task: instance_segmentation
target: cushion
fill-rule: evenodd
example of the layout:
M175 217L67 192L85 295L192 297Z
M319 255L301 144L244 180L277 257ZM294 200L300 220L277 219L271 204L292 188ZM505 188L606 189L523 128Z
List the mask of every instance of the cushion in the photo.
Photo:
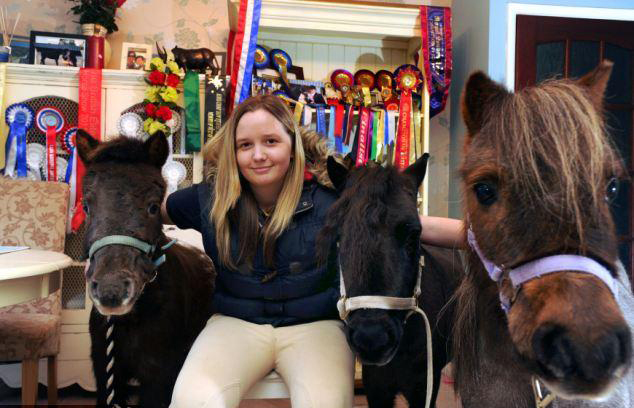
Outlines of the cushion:
M0 319L0 361L19 361L25 359L39 358L56 355L59 351L59 347L61 328L61 319L59 315L32 313L25 314L21 313L1 313Z
M64 183L23 180L16 180L0 177L0 224L0 245L23 245L38 249L49 250L60 252L64 251L65 230L69 197L69 185Z

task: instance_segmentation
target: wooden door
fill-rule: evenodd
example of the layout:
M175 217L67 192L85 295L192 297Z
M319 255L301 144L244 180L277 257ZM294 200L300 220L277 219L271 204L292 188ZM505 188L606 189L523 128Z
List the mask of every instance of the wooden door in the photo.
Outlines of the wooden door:
M603 59L608 59L615 63L606 93L607 124L611 135L626 164L630 177L634 179L634 164L632 159L634 155L633 133L634 107L633 87L634 79L634 22L518 15L516 23L515 90L532 85L549 78L573 78L581 76L595 67ZM619 194L612 206L612 210L619 238L619 251L622 262L634 279L634 215L633 211L634 193L631 180L621 181Z

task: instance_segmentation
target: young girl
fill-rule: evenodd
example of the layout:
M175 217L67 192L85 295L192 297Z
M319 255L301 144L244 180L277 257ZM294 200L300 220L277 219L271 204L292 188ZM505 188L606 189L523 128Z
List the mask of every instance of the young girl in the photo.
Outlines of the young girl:
M205 182L173 193L167 199L163 209L164 220L183 228L194 228L202 233L205 250L214 262L217 272L216 291L214 295L215 312L195 342L180 373L173 392L172 407L236 407L246 392L274 368L288 386L293 407L350 408L353 402L354 358L348 346L335 306L339 295L337 275L316 261L315 240L330 206L337 198L334 192L321 184L327 183L325 160L329 152L323 140L315 133L298 129L288 108L278 96L257 96L249 99L237 107L222 130L204 149L205 160L210 164Z

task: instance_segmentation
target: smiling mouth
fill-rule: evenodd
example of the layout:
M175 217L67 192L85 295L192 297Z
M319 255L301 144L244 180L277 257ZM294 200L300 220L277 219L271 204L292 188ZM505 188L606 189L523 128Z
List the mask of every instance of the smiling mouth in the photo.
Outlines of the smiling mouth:
M251 170L257 173L263 173L267 171L273 167L271 166L267 167L255 168L253 168Z

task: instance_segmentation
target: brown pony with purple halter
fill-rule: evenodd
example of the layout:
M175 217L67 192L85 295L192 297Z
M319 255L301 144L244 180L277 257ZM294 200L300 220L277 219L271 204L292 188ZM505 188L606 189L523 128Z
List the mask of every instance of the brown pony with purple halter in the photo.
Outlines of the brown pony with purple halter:
M627 311L633 304L631 290L618 259L616 235L609 208L622 169L620 160L610 144L604 128L601 105L612 64L605 61L594 71L577 81L559 79L512 94L480 72L469 77L463 97L463 117L468 129L461 172L470 245L469 268L457 293L457 307L454 334L454 353L456 385L465 407L535 407L537 402L530 385L545 386L556 396L555 406L586 406L587 402L564 400L608 398L601 407L631 406L634 393L630 367L632 347L631 320ZM616 404L614 389L629 395Z

